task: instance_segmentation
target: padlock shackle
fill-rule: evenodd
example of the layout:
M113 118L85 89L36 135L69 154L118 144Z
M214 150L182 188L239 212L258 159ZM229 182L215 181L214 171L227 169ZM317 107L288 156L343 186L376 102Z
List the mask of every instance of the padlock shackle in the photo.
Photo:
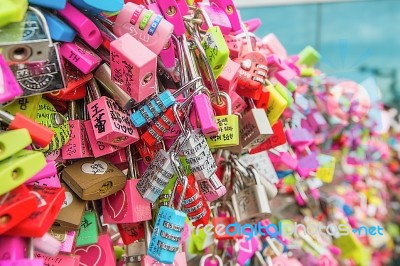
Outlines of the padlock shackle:
M99 99L102 96L100 92L100 89L94 77L87 82L87 89L90 95L92 101Z
M37 7L29 6L28 9L36 14L38 17L39 18L44 30L49 43L49 47L53 47L54 45L52 41L51 35L50 32L46 19L41 11Z
M77 109L77 105L75 100L73 100L68 102L68 112L69 120L77 120L78 118Z
M183 184L182 185L182 191L176 208L177 210L181 210L182 208L188 184L187 176L186 178L183 174L180 166L180 162L177 159L177 153L172 152L170 155L171 163L175 173L176 173L178 178L176 180L171 196L171 200L168 206L168 207L172 208L173 202L174 197L177 190L178 184L178 182Z

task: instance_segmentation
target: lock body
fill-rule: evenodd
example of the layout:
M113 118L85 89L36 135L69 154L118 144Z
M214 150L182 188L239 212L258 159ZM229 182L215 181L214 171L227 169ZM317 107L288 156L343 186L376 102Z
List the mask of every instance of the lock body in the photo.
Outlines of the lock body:
M95 244L83 247L77 248L73 254L80 256L80 263L82 264L95 266L110 265L115 265L116 260L114 251L110 237L106 234L101 234L98 238L98 242Z
M61 45L61 55L72 64L76 66L82 73L87 74L91 72L101 64L101 58L97 55L87 46L80 42L76 42L74 43L65 43Z
M218 126L219 132L217 136L207 137L207 142L210 148L220 148L224 147L237 146L239 143L239 120L237 115L223 115L221 116L216 116L216 121Z
M91 157L92 155L89 142L87 138L86 131L84 124L84 121L76 120L69 120L68 123L70 127L70 137L68 142L61 148L62 156L63 160L75 159Z
M241 144L244 149L250 149L264 142L267 138L273 134L273 132L268 120L266 113L263 109L250 109L240 120L239 124L240 128L239 132L240 136Z
M111 79L115 82L137 102L141 102L155 92L156 73L157 61L157 55L155 54L145 46L133 37L127 33L111 43L110 49ZM135 50L131 49L135 46Z
M85 246L92 245L97 243L99 239L99 235L98 233L99 229L97 224L96 215L93 211L85 211L85 212L80 223L79 229L76 241L76 246L79 247Z

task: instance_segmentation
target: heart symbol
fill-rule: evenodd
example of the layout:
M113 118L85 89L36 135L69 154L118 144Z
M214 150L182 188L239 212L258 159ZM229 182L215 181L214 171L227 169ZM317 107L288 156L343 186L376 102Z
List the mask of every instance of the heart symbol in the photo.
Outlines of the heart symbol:
M65 199L63 204L61 208L63 208L67 207L71 204L73 200L73 196L70 192L66 191L65 194Z
M97 245L93 245L89 246L85 249L78 249L75 251L75 255L80 255L81 259L80 260L80 264L78 265L87 266L97 266L101 259L102 260L103 260L102 251L103 251L101 247ZM105 265L103 264L99 264L99 265Z
M106 208L109 214L112 214L112 218L115 220L119 221L125 217L127 211L126 200L126 194L124 190L121 190L107 197L106 198Z
M244 237L240 240L239 247L238 261L242 262L243 264L250 258L251 258L258 249L258 244L259 244L256 238L253 238L249 241Z
M87 163L83 164L81 168L84 173L91 174L103 174L107 171L108 167L107 163L104 162L100 160L97 160L92 163Z
M252 65L252 61L249 59L245 59L247 60L243 60L241 63L242 70L243 69L247 71L251 69Z

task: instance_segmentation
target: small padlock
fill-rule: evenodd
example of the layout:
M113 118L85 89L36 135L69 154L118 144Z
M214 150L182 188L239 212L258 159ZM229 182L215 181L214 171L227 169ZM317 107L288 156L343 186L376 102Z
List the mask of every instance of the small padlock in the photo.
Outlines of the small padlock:
M241 22L238 11L237 10L235 5L232 0L211 0L210 2L211 6L213 4L217 5L220 9L224 11L228 18L231 24L232 30L233 33L242 29Z
M79 229L84 211L85 207L85 202L78 197L69 187L62 183L60 187L63 187L65 191L65 199L60 211L58 214L56 219L52 226L52 230L59 231L63 230L66 231L76 231Z
M56 13L63 19L68 22L69 25L75 29L80 37L88 44L94 49L97 49L101 44L103 40L100 32L96 25L70 3L66 3L66 7Z
M0 235L9 230L28 217L36 210L38 205L36 197L32 194L28 190L25 185L21 185L16 188L8 192L0 197ZM19 211L23 209L23 212Z
M60 242L50 234L49 233L45 233L42 237L39 237L33 238L33 242L34 248L35 250L51 256L57 256L60 251L61 246L61 242Z
M251 154L257 153L262 151L266 151L286 143L286 139L282 121L280 120L279 120L272 125L273 135L271 136L265 141L256 147L252 148L249 152Z
M35 186L28 186L28 188L32 194L36 196L37 202L37 209L27 218L14 227L10 230L4 234L8 235L30 237L40 237L44 235L50 228L57 216L65 199L65 190L62 188L51 188Z
M112 80L131 96L135 102L141 102L155 92L156 77L157 55L155 54L131 35L127 33L110 43L110 56L111 76ZM132 50L131 47L135 47L135 51Z
M228 59L226 64L221 73L216 80L219 89L225 92L230 93L236 89L239 78L239 74L240 64L231 60L232 59ZM236 102L233 100L232 98L232 102ZM231 98L233 97L230 94Z
M36 117L38 110L39 104L42 98L41 94L37 95L35 95L27 97L21 98L19 98L6 105L3 109L4 111L8 112L13 115L17 114L15 113L20 113L34 120Z
M0 27L3 27L9 23L13 22L17 22L23 20L23 18L27 9L28 5L27 1L16 2L6 0L6 1L2 2L2 9L0 14L0 18L1 24L0 22Z
M142 198L141 194L137 190L136 186L140 180L137 179L138 171L129 146L126 150L128 159L129 173L131 179L128 179L124 188L114 194L107 197L102 200L104 222L109 223L136 223L152 219L150 202Z
M3 28L0 34L0 46L4 58L8 63L23 91L23 96L38 94L60 89L65 87L64 71L63 71L57 45L52 43L51 38L48 34L47 24L40 10L34 7L30 7L26 13L24 21L20 22L12 23ZM31 25L28 27L25 25Z
M67 185L83 200L95 200L104 198L122 189L126 183L126 176L116 167L104 159L85 158L75 162L65 168L62 174L62 178Z
M285 99L285 98L280 95L282 94L279 94L275 88L275 87L270 84L267 87L269 93L269 97L267 106L266 110L267 114L270 124L274 124L280 117L288 105L288 103Z
M50 230L49 233L56 239L61 242L60 252L67 253L72 253L72 251L75 245L76 231L68 231L70 232L58 231Z
M67 42L71 42L75 39L76 35L76 31L73 29L66 23L60 19L54 14L46 10L42 11L48 25L51 38L55 41Z
M122 240L125 245L128 245L145 237L144 232L145 232L144 227L144 223L142 222L138 222L140 223L119 224L117 224L121 237Z
M260 221L269 217L271 213L269 202L266 191L263 185L261 185L258 175L252 177L256 183L254 185L241 187L239 184L238 189L232 196L232 202L236 215L238 222L242 224L247 223L252 223ZM235 172L239 174L237 175L242 175L239 170ZM237 177L239 180L244 177L238 176ZM244 180L240 181L244 183Z
M210 99L208 95L204 93L200 93L194 96L193 97L193 102L197 117L200 123L201 129L204 135L207 136L214 136L219 133L218 132L218 127L215 120L214 112L212 108Z
M82 247L76 248L74 254L80 256L80 263L86 265L96 266L111 265L115 265L116 259L113 246L112 241L110 237L106 231L104 231L103 227L99 220L97 214L95 219L98 224L99 229L100 233L99 234L97 243ZM93 203L94 212L98 213L97 208L95 203Z
M214 226L213 231L214 229L214 236L216 240L230 240L234 239L241 238L241 236L240 232L235 232L230 231L231 226L228 230L228 226L236 223L236 218L234 209L230 202L226 201L227 202L219 202L214 206L213 215L214 216L211 221ZM217 231L217 227L222 227L218 225L220 224L224 225L226 230L221 231L221 230ZM219 212L218 210L219 207Z
M124 6L116 18L115 22L113 25L113 31L117 36L121 36L127 33L131 35L151 50L154 54L158 55L168 42L173 31L173 25L162 17L162 16L154 14L154 12L145 8L146 7L129 2L124 5Z
M215 201L216 200L220 198L226 194L226 188L221 182L216 174L213 174L209 179L205 179L200 181L197 181L199 186L202 193L209 202Z
M205 12L208 16L212 25L217 26L219 27L223 35L228 35L231 31L231 24L228 17L227 16L221 8L214 4L210 4L199 2L198 5L203 12ZM202 30L206 30L210 27L204 21L201 27Z
M86 205L86 210L81 218L78 234L75 243L76 247L88 246L89 245L96 244L98 241L99 234L99 230L101 230L99 221L98 220L98 214L94 211L94 207L93 207L95 203L92 200L91 203L92 207L90 209L88 201Z
M183 35L186 31L182 13L178 4L179 1L171 0L167 0L169 1L157 1L158 6L164 18L171 23L174 27L173 26L173 31L174 35L179 36Z
M0 189L0 196L15 188L22 184L38 172L46 165L45 157L41 152L29 150L22 150L3 160L0 163L0 167L1 171L0 174L2 178L3 185Z
M220 115L215 117L216 119L219 130L219 135L212 137L207 137L207 142L210 148L219 148L226 147L235 146L239 144L239 120L237 115L233 115L231 109L231 103L229 95L223 92L220 92L221 96L225 97L227 102L228 114L226 115Z
M91 121L93 126L96 139L103 142L117 146L124 147L137 141L139 138L137 131L132 125L129 120L129 116L114 100L104 96L100 96L99 90L95 80L92 79L89 84L94 101L88 103L87 107Z
M61 149L62 153L62 157L64 160L71 159L87 158L92 156L89 142L87 138L86 130L84 126L84 121L77 119L77 107L75 101L71 101L69 104L69 110L68 108L69 118L68 123L70 127L70 137L68 142Z
M46 159L46 165L36 174L27 181L24 183L30 183L43 179L52 177L57 175L58 169L57 171L57 166L58 166L56 162L52 160Z
M239 131L241 144L244 149L250 149L264 142L267 138L273 134L273 131L269 123L268 118L264 110L259 108L256 109L253 100L249 99L251 109L247 113L243 115L239 121L239 126L240 130Z

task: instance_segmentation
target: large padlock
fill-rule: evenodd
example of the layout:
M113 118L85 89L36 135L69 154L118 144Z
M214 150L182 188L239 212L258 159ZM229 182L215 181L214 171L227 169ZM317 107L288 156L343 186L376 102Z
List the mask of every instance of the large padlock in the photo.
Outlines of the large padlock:
M76 231L79 229L84 211L85 207L85 202L78 197L69 187L64 184L60 184L65 190L65 199L60 211L58 214L56 219L52 226L52 230L61 231L61 230L68 231Z
M233 146L237 146L239 143L239 120L238 116L231 113L231 103L229 95L223 92L219 93L226 98L228 111L228 115L220 115L215 117L218 125L219 131L218 135L213 137L207 137L207 142L210 148L220 148Z
M64 72L56 44L52 43L51 39L47 30L47 23L39 9L30 6L24 21L20 22L12 23L3 28L0 34L0 47L2 50L2 54L13 72L23 91L23 96L43 93L64 88L65 86Z
M175 171L178 175L178 178L176 182L183 182L183 189L176 209L172 208L173 201L169 201L171 202L169 206L161 206L157 216L150 242L148 248L148 255L161 262L167 264L172 264L179 249L179 243L184 226L186 217L186 213L180 211L186 190L187 184L187 178L182 174L178 160L174 156L176 155L171 155L171 160ZM173 194L174 195L176 191L176 185Z
M131 179L128 179L124 188L102 200L104 222L109 223L136 223L152 219L150 202L142 198L136 187L139 181L138 177L138 171L129 146L126 150L128 159L129 173Z
M232 204L234 208L238 222L242 224L249 223L254 223L265 219L269 217L271 213L269 202L265 188L260 182L258 175L253 176L255 184L248 186L238 186L238 188L232 196ZM246 178L244 177L238 177L241 178Z
M265 110L258 108L256 110L253 100L249 98L251 109L241 117L239 123L240 131L239 129L240 139L240 143L243 149L250 149L264 142L267 138L273 134L273 132L268 120Z
M29 192L36 196L37 204L37 209L27 218L5 233L7 235L30 237L40 237L44 235L50 228L52 224L55 220L60 209L65 199L65 190L62 188L53 188L34 186L27 186L31 191Z
M37 208L37 201L35 196L29 192L25 185L21 185L16 188L10 191L5 194L0 196L0 234L4 233L31 215Z
M67 185L83 200L95 200L104 198L124 188L126 181L126 176L116 167L114 165L103 159L86 158L75 162L65 168L62 174L62 178Z

